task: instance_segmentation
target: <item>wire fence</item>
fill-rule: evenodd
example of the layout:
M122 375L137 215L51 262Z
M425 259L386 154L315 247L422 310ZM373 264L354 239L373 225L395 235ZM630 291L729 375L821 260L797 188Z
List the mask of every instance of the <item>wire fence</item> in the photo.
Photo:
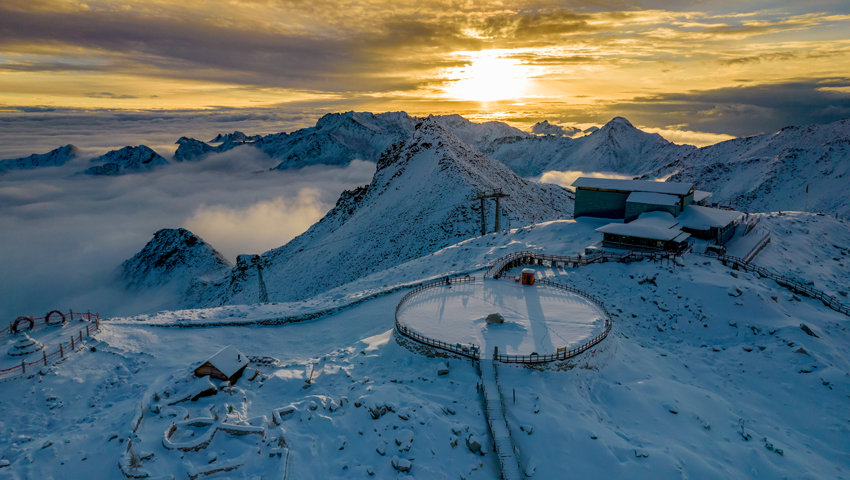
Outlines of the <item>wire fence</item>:
M706 257L715 258L725 265L732 268L741 269L747 272L755 273L761 277L772 279L778 284L792 291L821 301L828 307L840 313L850 316L850 305L841 303L837 298L826 293L809 285L793 279L774 273L763 267L751 264L741 258L733 256L704 254L698 254Z
M29 371L41 366L46 367L62 360L70 354L74 353L80 350L84 343L84 338L88 338L98 332L100 321L99 316L93 313L92 317L94 323L87 326L76 334L72 335L69 342L61 342L56 350L51 353L47 353L46 349L42 349L40 358L37 357L37 353L33 353L27 356L38 358L34 361L28 363L26 359L22 359L20 364L7 369L0 369L0 379L6 379L26 374Z
M679 252L631 250L622 253L606 252L600 252L588 255L578 255L572 256L552 255L529 251L521 251L508 254L496 260L485 273L484 277L499 278L505 270L528 264L543 264L547 262L554 267L571 265L576 266L584 266L596 263L604 263L610 261L614 261L626 263L645 260L658 261L665 260L674 261L676 257L684 255L693 249L690 245L686 250Z

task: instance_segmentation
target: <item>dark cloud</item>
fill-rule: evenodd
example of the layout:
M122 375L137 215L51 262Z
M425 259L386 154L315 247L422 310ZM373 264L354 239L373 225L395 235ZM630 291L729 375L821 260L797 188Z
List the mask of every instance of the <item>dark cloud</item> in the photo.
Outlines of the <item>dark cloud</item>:
M690 130L744 136L775 131L787 126L834 122L850 116L850 92L835 88L846 89L850 86L850 78L840 78L805 80L777 84L751 85L675 94L662 94L604 106L599 113L598 121L613 115L625 116L635 123L655 127L669 125L688 124Z

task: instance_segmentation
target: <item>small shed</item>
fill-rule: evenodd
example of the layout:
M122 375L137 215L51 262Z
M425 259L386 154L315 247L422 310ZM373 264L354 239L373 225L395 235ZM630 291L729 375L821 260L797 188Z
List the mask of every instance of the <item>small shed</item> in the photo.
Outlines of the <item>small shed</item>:
M526 285L534 285L535 279L535 270L530 268L522 269L521 276L521 284Z
M221 350L196 369L194 373L199 377L207 376L220 380L226 380L233 384L239 379L249 362L246 356L240 352L233 346L229 345Z

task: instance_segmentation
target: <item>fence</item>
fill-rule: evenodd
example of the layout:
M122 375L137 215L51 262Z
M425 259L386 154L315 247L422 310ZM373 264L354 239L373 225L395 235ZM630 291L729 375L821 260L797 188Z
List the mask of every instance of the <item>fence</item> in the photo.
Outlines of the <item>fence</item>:
M31 326L23 329L19 327L17 331L33 331L50 326L56 326L56 324L51 324L47 321L57 313L64 321L72 321L76 319L81 321L96 322L100 321L99 313L92 313L89 311L80 313L70 310L67 315L55 310L47 313L44 317L30 317L33 321ZM12 335L12 328L15 322L10 322L10 325L0 330L0 339L5 335Z
M395 323L396 329L400 334L417 342L428 346L444 350L477 361L480 357L479 348L474 345L450 344L422 335L403 325L399 320L399 312L404 304L409 298L418 293L427 289L447 285L446 280L442 280L424 284L417 287L409 292L404 296L396 307L395 312ZM473 282L475 277L466 276L464 277L452 279L451 283Z
M738 257L722 255L718 256L706 254L698 254L717 259L726 266L737 269L742 269L747 272L753 272L757 274L761 277L773 279L778 284L796 293L820 300L828 307L840 313L850 316L850 305L842 304L836 297L829 295L822 291L793 279L776 274L762 267L748 263L743 259Z
M604 328L602 333L583 344L573 349L559 349L558 353L547 355L503 355L494 353L493 360L505 363L539 363L565 360L576 356L593 347L605 339L612 329L612 319L610 314L602 301L581 290L562 284L544 279L535 281L535 282L577 294L591 301L599 306L604 313Z
M622 253L600 252L589 255L564 256L544 254L530 251L521 251L508 254L496 260L485 273L484 277L498 278L504 270L527 264L548 261L555 267L559 262L565 265L572 263L578 266L583 266L595 263L603 263L609 261L628 263L634 261L650 260L655 261L667 259L672 261L676 257L691 252L691 247L681 252L631 250Z
M33 362L28 362L24 359L21 360L21 364L11 368L0 370L0 379L8 378L25 374L30 367L41 366L47 366L65 358L69 354L77 351L83 342L83 333L85 330L85 337L88 338L95 332L99 330L100 318L96 315L92 315L95 324L87 325L84 330L80 330L78 334L72 335L69 342L64 342L60 344L57 350L49 354L44 350L41 351L43 357Z
M742 259L745 263L749 264L755 257L770 241L770 234L768 230L766 235L754 246L747 252Z
M604 313L604 319L605 325L602 333L579 347L571 349L558 349L557 353L549 355L508 355L494 354L493 360L505 363L540 363L564 360L578 355L598 344L608 335L612 328L612 318L603 302L583 291L566 285L544 279L536 282L583 296L598 305ZM395 322L396 330L402 335L419 343L432 347L444 350L470 359L477 360L481 359L480 347L473 345L451 344L422 335L403 325L399 319L399 313L406 301L414 295L426 289L447 285L445 281L437 281L419 286L405 295L396 307L395 314ZM452 280L452 283L471 282L476 278L467 276L462 278Z

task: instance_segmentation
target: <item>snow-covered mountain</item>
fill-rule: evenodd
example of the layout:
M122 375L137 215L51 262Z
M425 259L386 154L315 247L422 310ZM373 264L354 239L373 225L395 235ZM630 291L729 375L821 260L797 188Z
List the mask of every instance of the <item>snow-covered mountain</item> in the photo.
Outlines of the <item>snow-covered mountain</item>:
M168 161L150 148L144 145L140 145L136 147L127 146L119 150L113 150L104 155L91 159L91 163L102 163L77 173L87 175L97 175L110 176L147 171L157 166L167 165Z
M533 177L548 171L606 172L637 175L652 171L696 150L694 146L673 144L657 134L646 133L636 128L625 118L616 117L601 128L585 136L577 138L529 135L499 138L493 141L479 145L479 149L487 155L500 161L522 176Z
M674 173L667 181L694 183L699 189L714 192L713 201L725 204L731 203L737 209L754 212L785 211L803 211L806 207L806 189L808 185L808 211L850 216L850 195L846 186L850 183L850 118L833 123L784 128L778 132L736 139L701 148L653 172L650 176L661 177Z
M263 135L246 135L245 133L238 131L234 131L233 133L225 134L224 135L220 134L216 135L216 137L211 140L210 139L210 143L222 143L241 142L256 141L261 139Z
M537 123L532 127L532 133L540 135L550 135L572 137L576 136L578 134L582 133L582 130L576 127L569 126L565 127L560 125L549 123L547 119Z
M418 124L411 139L397 143L383 153L377 165L377 170L370 184L342 194L334 208L321 220L304 233L283 246L263 254L264 276L271 301L285 301L306 298L364 276L431 253L466 238L480 235L480 203L471 199L477 192L499 189L510 196L502 200L502 228L570 216L573 208L572 193L558 186L525 181L502 164L479 153L433 119L426 119ZM243 283L246 273L235 269L230 277L221 281L193 287L191 305L214 305L256 302L257 286L246 287ZM494 204L486 205L488 232L494 228Z
M78 149L74 146L70 144L58 148L44 154L35 154L21 158L4 160L0 161L0 175L4 174L12 170L26 170L44 167L59 166L63 165L75 158L78 154Z
M119 275L127 289L135 289L161 287L171 284L182 290L191 280L218 278L229 273L232 266L223 256L199 237L185 229L160 229L143 249L130 259L122 263L119 269Z

